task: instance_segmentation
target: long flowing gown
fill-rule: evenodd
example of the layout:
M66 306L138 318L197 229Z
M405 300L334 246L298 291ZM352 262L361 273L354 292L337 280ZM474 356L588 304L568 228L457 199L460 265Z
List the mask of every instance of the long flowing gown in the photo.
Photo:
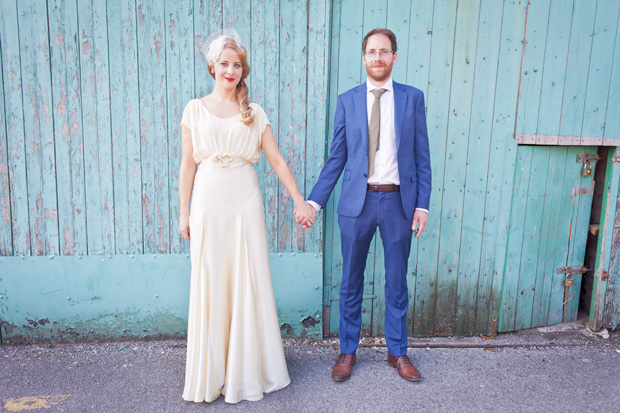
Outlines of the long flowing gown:
M213 401L223 394L227 403L235 403L241 400L259 400L267 393L286 387L290 382L284 356L274 297L269 263L263 204L255 171L251 164L259 161L262 155L261 136L268 124L266 114L258 104L250 103L255 117L254 124L249 127L244 124L240 114L227 118L219 118L209 111L199 99L189 101L184 111L181 123L191 130L194 160L199 166L195 176L190 213L191 279L189 307L186 371L183 399L194 402Z

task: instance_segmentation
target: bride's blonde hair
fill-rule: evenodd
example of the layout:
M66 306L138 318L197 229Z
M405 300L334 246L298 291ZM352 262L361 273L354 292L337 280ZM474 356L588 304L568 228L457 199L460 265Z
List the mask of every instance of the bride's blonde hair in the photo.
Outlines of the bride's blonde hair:
M227 48L235 51L239 56L242 67L242 73L241 78L236 87L236 97L244 124L251 126L254 121L254 115L250 106L249 91L245 78L250 74L250 67L247 60L247 53L245 48L237 41L231 37L224 35L215 39L209 44L206 56L209 68L210 75L215 79L215 73L213 69L214 65L218 61L221 54Z

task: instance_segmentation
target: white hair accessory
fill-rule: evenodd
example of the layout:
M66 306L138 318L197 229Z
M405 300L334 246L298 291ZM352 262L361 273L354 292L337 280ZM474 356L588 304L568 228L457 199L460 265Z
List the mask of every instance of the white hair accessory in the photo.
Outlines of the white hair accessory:
M240 38L235 29L231 28L227 28L213 32L206 42L207 51L205 55L207 62L209 66L215 64L224 49L224 46L227 40L233 40L237 48L242 51L245 51Z

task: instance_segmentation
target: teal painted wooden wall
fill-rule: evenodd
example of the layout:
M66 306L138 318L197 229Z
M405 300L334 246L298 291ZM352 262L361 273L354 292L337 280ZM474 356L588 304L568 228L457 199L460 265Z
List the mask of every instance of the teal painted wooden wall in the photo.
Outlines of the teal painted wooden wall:
M234 25L247 45L252 69L249 81L252 98L267 110L280 147L304 193L308 194L327 155L337 95L365 80L360 44L366 31L378 26L391 28L398 36L399 56L393 72L394 80L418 87L425 93L433 170L433 191L427 233L413 244L409 267L409 333L417 336L490 334L495 319L501 331L554 323L562 317L563 275L554 273L559 262L578 265L583 253L593 180L580 177L575 155L594 151L597 144L613 145L620 136L620 49L618 23L620 0L430 0L415 2L400 0L218 1L22 0L0 2L0 121L0 316L5 338L19 335L49 337L77 331L86 338L97 326L104 336L122 335L125 328L138 334L183 333L184 290L176 296L163 293L188 283L188 246L178 235L177 177L180 158L180 116L185 102L212 89L202 49L212 30ZM277 303L284 334L335 335L338 327L337 296L341 273L340 243L335 211L338 186L316 226L306 233L293 223L291 199L263 159L256 167L264 200ZM617 327L620 319L620 268L618 254L620 220L611 199L620 202L619 169L608 170L606 230L599 267L609 268L609 280L598 284L601 303L597 318ZM383 333L383 251L378 232L369 254L363 304L363 333L378 336ZM125 272L109 279L119 289L139 288L130 274L152 272L147 293L128 303L97 284L121 267ZM577 286L570 288L570 314L575 314L580 277L575 276ZM51 327L45 320L53 313L66 322ZM103 312L121 313L121 321L109 323ZM62 273L67 268L86 274L82 278ZM561 146L519 146L516 141L526 144L554 143ZM573 187L586 190L572 196Z
M396 33L400 52L393 73L394 80L418 87L425 92L433 177L433 188L427 232L413 244L409 264L409 333L415 335L457 335L490 334L495 324L502 331L562 322L565 274L556 274L557 266L582 265L592 197L593 177L581 178L581 165L575 162L577 154L596 153L596 147L575 145L617 145L620 137L615 129L620 109L614 88L619 79L618 67L612 63L618 58L618 1L539 1L441 0L414 2L388 0L359 2L344 0L334 2L332 25L330 121L337 95L365 80L360 47L362 36L373 27L389 27ZM324 277L324 301L327 308L325 335L338 333L338 290L341 277L340 243L335 211L337 193L326 209L326 243ZM382 334L384 313L383 252L378 232L368 257L361 326L366 334ZM581 277L575 276L575 286L569 289L568 318L576 316ZM523 143L563 146L518 146L516 139ZM586 192L573 195L573 187Z
M0 320L25 331L26 319L64 320L67 328L85 324L80 315L93 296L98 298L98 306L135 320L145 320L150 307L165 309L167 304L174 319L186 318L176 301L151 303L144 295L137 304L91 290L92 279L109 277L107 266L93 266L89 257L116 258L127 264L125 272L152 270L155 283L149 285L151 298L168 288L170 277L181 283L189 283L188 244L178 233L178 173L181 155L180 117L187 101L211 92L214 80L208 75L204 47L212 31L233 26L248 49L251 67L249 96L265 108L279 145L303 193L308 193L319 172L317 159L324 158L327 110L330 1L277 0L251 1L219 0L176 1L172 0L21 0L0 2L1 106L0 117L0 280L5 287L31 283L33 289L0 289ZM276 298L284 333L320 336L322 312L321 285L322 221L306 232L294 222L292 200L263 157L256 167L266 211L269 247L276 286ZM73 294L61 290L69 288L63 274L45 271L49 257L84 275L82 283L73 284ZM40 289L37 281L43 272L48 284L56 275L59 288ZM74 297L70 311L53 310L69 296ZM167 334L185 330L184 325L156 330ZM149 263L156 256L163 263L161 271ZM29 256L18 273L15 260ZM117 289L131 288L117 277ZM33 301L44 297L46 311ZM122 328L110 329L102 331L113 336ZM168 264L181 262L175 274ZM293 294L304 294L304 298L290 300ZM129 315L133 311L143 314L142 318ZM186 301L186 295L179 295L175 300ZM86 257L78 262L71 257Z

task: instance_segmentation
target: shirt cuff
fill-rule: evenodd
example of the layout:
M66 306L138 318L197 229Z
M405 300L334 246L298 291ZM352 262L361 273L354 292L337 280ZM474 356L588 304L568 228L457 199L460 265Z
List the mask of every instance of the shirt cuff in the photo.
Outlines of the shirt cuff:
M311 205L311 206L315 208L316 211L319 211L321 208L322 207L315 202L311 200L307 200L307 203Z
M416 208L416 211L419 210L426 212L428 215L429 211L427 209L421 208Z

